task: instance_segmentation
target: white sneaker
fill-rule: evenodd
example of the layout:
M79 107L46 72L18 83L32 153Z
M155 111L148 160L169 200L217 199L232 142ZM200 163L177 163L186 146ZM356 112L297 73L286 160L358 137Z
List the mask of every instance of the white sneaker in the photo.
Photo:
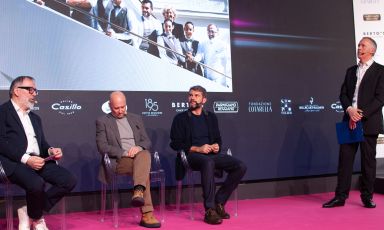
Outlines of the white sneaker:
M38 220L32 221L32 229L35 230L49 230L46 225L44 218L43 217Z
M30 230L30 221L29 217L27 213L27 206L22 206L21 208L17 209L18 216L19 222L18 229L21 230Z

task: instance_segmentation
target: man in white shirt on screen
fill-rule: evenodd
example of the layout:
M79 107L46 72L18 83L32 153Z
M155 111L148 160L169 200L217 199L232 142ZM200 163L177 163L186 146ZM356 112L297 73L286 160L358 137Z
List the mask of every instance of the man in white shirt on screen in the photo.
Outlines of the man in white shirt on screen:
M153 5L152 1L148 0L144 0L141 2L142 6L142 12L141 21L142 21L141 25L140 32L142 36L143 37L155 42L157 41L157 36L160 36L162 33L162 27L161 22L152 15L153 9ZM146 52L153 53L151 50L157 49L157 47L152 47L155 45L150 44L147 40L141 39L140 42L140 49Z
M219 30L215 24L209 24L207 27L208 40L199 44L199 46L195 57L189 56L188 58L195 61L202 62L210 68L205 68L204 72L204 76L211 80L220 84L226 87L228 87L226 80L226 76L228 76L230 71L229 70L227 61L230 55L228 45L218 37Z

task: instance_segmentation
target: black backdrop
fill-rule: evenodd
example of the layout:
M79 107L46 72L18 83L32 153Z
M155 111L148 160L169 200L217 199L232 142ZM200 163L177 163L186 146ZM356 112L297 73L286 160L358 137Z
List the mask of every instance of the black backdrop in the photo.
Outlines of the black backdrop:
M322 175L336 173L338 153L334 124L341 119L338 97L339 90L346 68L355 63L355 44L353 22L352 0L323 0L319 1L297 0L232 0L230 4L232 51L233 93L209 93L206 108L210 110L229 109L234 113L217 113L225 146L230 147L235 155L247 163L248 171L244 180L253 180ZM75 191L94 191L99 189L99 183L96 178L100 160L95 143L95 119L102 114L101 106L107 99L110 92L80 91L47 91L40 91L37 113L42 116L47 139L54 146L63 147L65 156L62 164L76 174L79 182ZM153 142L153 150L159 150L163 166L167 173L167 185L174 185L174 162L175 154L169 147L169 131L173 116L184 107L187 97L186 92L125 92L128 100L128 110L142 115L149 134ZM0 91L1 101L7 100L7 90Z

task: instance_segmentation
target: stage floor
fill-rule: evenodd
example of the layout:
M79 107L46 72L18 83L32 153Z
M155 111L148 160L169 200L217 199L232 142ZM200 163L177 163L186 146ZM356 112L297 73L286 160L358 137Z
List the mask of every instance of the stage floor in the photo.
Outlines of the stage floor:
M384 207L384 195L379 194L375 194L374 200L378 206L374 209L368 209L363 207L361 203L358 191L353 191L347 201L345 206L331 209L325 209L321 207L323 203L327 201L333 197L333 193L328 193L293 196L288 196L276 198L244 200L239 200L239 215L228 220L224 220L223 224L215 226L208 225L203 222L203 207L201 203L195 204L194 214L195 220L190 220L187 205L183 206L180 214L176 213L174 206L166 206L165 220L162 224L162 229L177 230L199 230L210 229L231 230L262 229L260 230L277 229L291 230L306 229L314 230L319 229L325 229L329 230L336 229L347 229L351 230L355 229L376 230L383 229ZM91 212L71 213L67 214L67 230L85 230L114 229L112 225L112 214L109 210L107 213L105 222L100 222L100 216L99 212ZM139 218L137 217L138 209L119 209L119 228L124 229L146 229L138 226ZM60 215L47 215L46 221L50 230L60 230ZM231 215L233 212L233 202L227 203L227 210ZM5 229L5 219L0 219L0 229ZM14 228L17 229L18 220L14 219ZM160 218L159 213L155 212L156 216Z

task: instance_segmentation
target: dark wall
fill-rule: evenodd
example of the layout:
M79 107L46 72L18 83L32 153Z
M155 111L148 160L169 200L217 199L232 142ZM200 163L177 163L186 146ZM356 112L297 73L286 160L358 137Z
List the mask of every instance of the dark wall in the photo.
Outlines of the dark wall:
M331 174L336 172L338 153L334 124L341 119L341 114L337 105L339 89L346 68L355 63L355 49L352 2L348 0L333 1L329 0L316 1L298 0L279 1L275 0L232 0L230 6L232 49L233 93L208 93L207 110L232 109L235 113L217 113L225 146L231 148L233 153L247 164L248 170L244 180L269 179ZM95 191L99 189L99 184L96 178L100 158L95 146L95 119L102 114L101 106L107 99L110 92L101 92L51 91L47 90L40 93L37 113L42 116L47 139L52 145L64 148L64 158L62 164L76 174L79 182L75 191ZM128 99L128 110L142 115L149 134L153 142L153 149L160 152L162 162L167 174L167 185L174 185L174 153L169 147L169 131L173 116L179 111L185 109L182 104L187 102L187 94L178 92L125 92ZM2 90L0 94L1 101L8 100L7 91ZM218 102L233 102L227 107L220 106Z

